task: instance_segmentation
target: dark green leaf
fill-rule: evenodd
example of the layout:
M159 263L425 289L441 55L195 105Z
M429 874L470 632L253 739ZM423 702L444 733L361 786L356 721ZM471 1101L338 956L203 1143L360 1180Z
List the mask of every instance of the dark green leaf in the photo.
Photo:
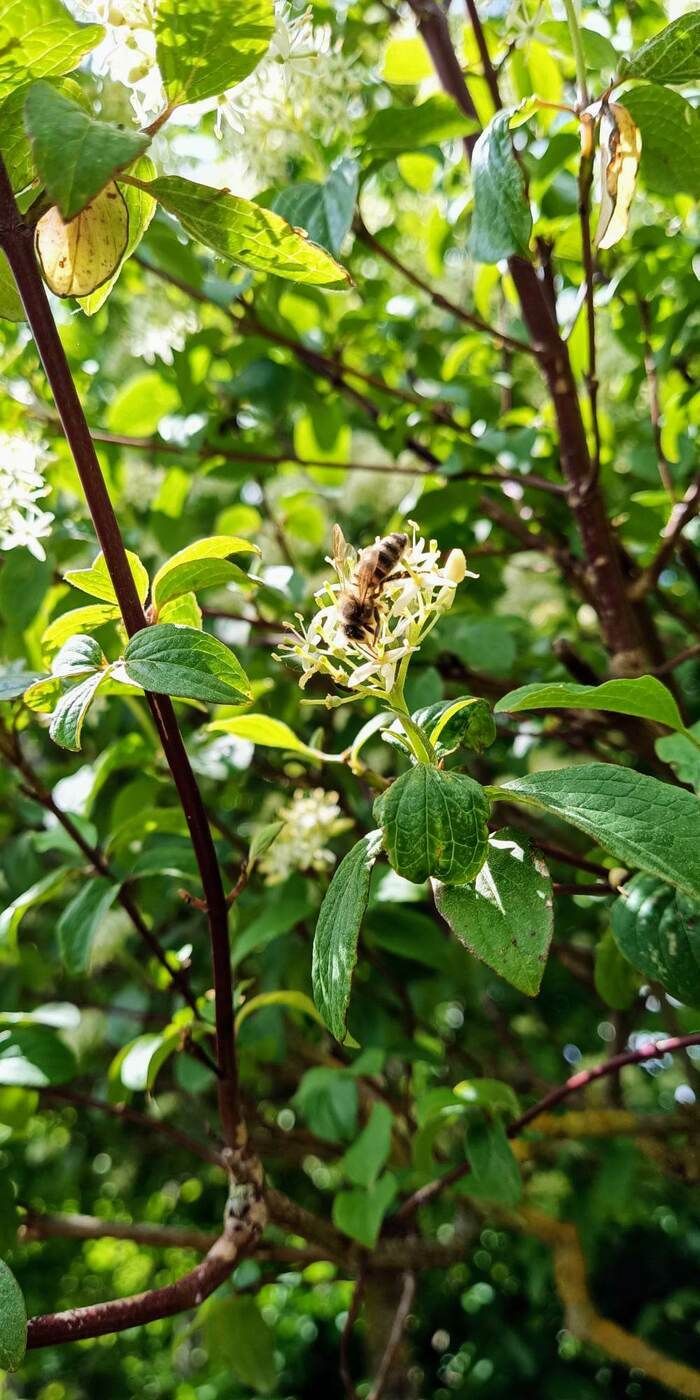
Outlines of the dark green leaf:
M357 1130L357 1114L358 1098L357 1085L349 1073L322 1066L307 1071L303 1076L293 1102L294 1107L301 1113L312 1132L325 1141L335 1142L353 1139Z
M340 1164L345 1175L354 1185L367 1188L372 1188L390 1153L393 1122L393 1116L388 1106L382 1102L375 1102L368 1121L355 1141L341 1159Z
M40 1088L48 1085L64 1083L75 1076L76 1064L74 1055L53 1030L46 1026L38 1024L23 1024L4 1026L0 1015L0 1085Z
M52 201L57 205L64 220L71 220L111 181L117 172L135 161L146 149L150 138L135 131L129 132L109 123L93 119L76 103L59 92L49 83L37 82L29 90L25 104L25 117L38 173Z
M370 1187L339 1192L334 1198L332 1218L336 1227L351 1238L356 1240L366 1248L373 1249L376 1244L383 1219L396 1194L397 1186L395 1177L390 1173L386 1173Z
M454 772L444 772L424 764L419 764L398 778L374 804L375 818L381 822L384 845L393 868L406 879L420 884L431 876L447 883L461 885L474 878L486 858L489 803L480 785L464 775Z
M640 171L647 188L663 195L674 196L679 193L686 193L696 198L700 196L700 113L676 91L658 85L644 84L628 90L624 96L624 103L641 132L642 144Z
M700 872L697 855L700 844L700 805L694 795L641 773L609 764L594 763L560 770L540 772L508 783L491 793L551 812L584 831L620 861L666 880L691 897L700 897Z
M251 73L266 53L275 28L273 0L236 0L233 6L229 0L187 0L186 6L179 0L160 0L156 14L157 56L169 103L174 106L220 95Z
M467 696L456 700L441 701L413 713L412 718L427 735L439 758L446 756L461 747L479 753L483 752L495 741L496 729L490 704L485 699Z
M293 279L301 283L332 286L347 285L349 275L328 253L307 239L273 212L223 190L195 183L178 176L167 176L153 180L148 188L167 211L176 217L186 232L222 257L259 271Z
M597 993L608 1006L615 1010L627 1010L634 1004L640 980L639 974L619 949L612 931L608 928L596 947L594 970L594 982ZM654 878L652 877L634 877L638 878Z
M623 58L619 66L619 76L645 78L655 82L676 84L693 81L700 77L700 12L692 11L674 20L665 28L630 55Z
M205 1306L202 1316L208 1352L215 1360L217 1367L225 1366L246 1388L251 1387L267 1397L276 1390L277 1372L274 1355L275 1336L264 1320L254 1298L246 1296L215 1298Z
M0 1259L0 1369L12 1372L18 1369L24 1358L26 1347L27 1321L26 1310L23 1295L14 1276L4 1261Z
M248 680L234 655L224 644L208 634L193 628L166 623L143 628L130 639L124 655L123 664L128 680L148 691L216 703L232 703L251 696Z
M275 197L273 209L295 228L302 228L314 243L326 249L335 256L339 254L352 222L358 186L358 171L355 161L344 159L336 165L324 183L308 181L289 186Z
M527 253L532 226L532 217L528 200L525 176L514 149L509 127L511 111L500 111L491 120L476 142L472 156L472 173L474 196L474 209L470 243L472 255L477 262L494 263L517 253Z
M78 975L88 970L93 942L105 915L113 904L119 892L119 886L100 876L92 875L87 879L82 888L66 907L58 921L57 932L60 954L65 967L70 974Z
M436 907L466 947L519 990L531 996L536 995L540 987L553 930L553 896L549 874L542 858L519 833L504 829L489 839L487 858L473 886L456 887L435 883Z
M52 661L52 672L54 676L71 678L100 669L105 663L105 657L99 644L93 637L83 634L77 634L70 637L60 648Z
M419 104L412 106L395 105L373 113L365 127L363 135L364 149L369 152L396 153L418 150L426 146L470 133L479 129L475 120L465 115L450 96L438 92Z
M696 724L686 733L667 736L656 741L655 748L659 757L671 766L681 782L692 786L700 795L700 724Z
M312 975L314 1001L331 1033L341 1042L345 1039L347 1011L350 999L353 970L357 959L357 942L368 900L371 871L381 848L381 833L374 831L360 840L344 858L335 872L322 904L314 936Z
M700 1007L700 903L686 897L650 875L638 875L626 884L612 910L612 930L617 944L625 958L649 978L660 982L671 995L691 1006Z
M510 1206L518 1204L522 1191L520 1169L511 1149L503 1124L500 1120L483 1117L470 1123L466 1134L466 1153L472 1170L466 1181L468 1192Z
M510 692L495 704L495 712L514 712L536 709L585 709L606 711L639 717L658 722L674 730L682 730L684 726L676 701L666 686L651 675L638 678L611 680L597 686L582 685L566 682L526 685Z

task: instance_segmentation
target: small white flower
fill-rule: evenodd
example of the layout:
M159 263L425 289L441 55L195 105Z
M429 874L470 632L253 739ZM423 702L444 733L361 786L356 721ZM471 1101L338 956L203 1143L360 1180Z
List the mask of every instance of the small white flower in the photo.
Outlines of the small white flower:
M401 664L416 652L441 615L451 607L458 584L468 573L462 550L452 551L441 568L438 542L418 536L418 526L410 522L412 540L394 571L385 582L380 593L378 634L373 644L351 641L344 633L337 607L338 595L352 585L357 560L353 552L344 560L330 559L338 580L327 584L314 595L319 608L307 626L297 614L298 627L291 628L291 639L282 644L281 651L294 660L301 670L300 683L303 689L314 675L322 674L331 678L336 685L359 694L374 694L386 698L394 688Z
M50 492L41 471L49 455L41 444L18 434L0 433L0 549L9 550L18 547L26 548L39 560L45 559L46 555L40 540L48 535L54 516L35 503Z
M342 817L337 792L327 792L320 788L309 792L295 791L291 804L281 807L278 815L284 824L278 836L259 861L259 868L268 885L280 884L295 871L324 871L335 865L336 857L327 844L330 839L351 825L350 821Z

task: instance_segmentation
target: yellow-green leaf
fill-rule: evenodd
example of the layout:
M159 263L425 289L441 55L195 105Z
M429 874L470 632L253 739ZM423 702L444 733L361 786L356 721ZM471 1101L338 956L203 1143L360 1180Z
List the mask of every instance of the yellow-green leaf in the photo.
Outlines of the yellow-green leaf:
M112 182L70 222L64 222L58 209L53 207L38 221L35 232L35 248L45 281L51 290L60 297L85 296L95 291L115 273L127 247L129 219L126 203L117 185Z

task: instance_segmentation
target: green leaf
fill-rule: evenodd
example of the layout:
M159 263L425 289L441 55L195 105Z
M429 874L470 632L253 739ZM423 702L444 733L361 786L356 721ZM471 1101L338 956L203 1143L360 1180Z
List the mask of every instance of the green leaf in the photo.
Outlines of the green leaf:
M119 892L119 885L97 875L91 875L78 893L64 909L57 926L58 945L64 966L71 975L78 975L88 971L93 942L104 917L115 901Z
M298 1110L313 1133L325 1141L336 1142L353 1138L357 1130L357 1114L358 1096L357 1085L348 1072L322 1066L305 1072L292 1102L294 1107Z
M675 700L669 690L658 680L650 675L638 678L611 680L597 686L582 685L565 682L526 685L510 692L499 700L494 707L496 713L540 709L581 709L598 710L635 716L657 722L675 730L684 730L683 722Z
M56 654L52 664L52 675L67 678L76 677L96 670L105 665L105 657L99 644L93 637L83 634L77 634L69 637Z
M35 79L68 73L103 39L105 32L101 24L79 25L59 0L12 0L4 4L0 18L0 97L30 79Z
M128 212L125 200L118 186L112 182L101 192L71 221L64 221L57 207L53 206L39 219L35 231L35 249L44 279L51 290L59 297L83 297L91 294L108 282L116 272L124 255L128 241Z
M491 790L492 797L515 801L550 812L584 831L619 861L658 876L692 897L700 897L700 873L696 854L700 848L700 803L691 793L635 771L610 764L595 763L529 775Z
M278 748L318 758L323 757L322 752L306 745L285 722L266 715L249 713L231 719L213 722L208 728L212 732L224 732L249 741L263 747Z
M232 960L234 968L252 952L259 951L277 938L289 932L298 924L306 920L312 912L307 888L300 880L296 885L296 889L290 887L290 881L284 888L283 897L267 903L263 908L260 914L235 935Z
M462 747L482 754L496 739L496 729L490 705L486 700L477 697L465 696L456 700L441 701L413 713L412 718L428 735L431 744L435 749L439 759Z
M511 1149L503 1123L498 1119L490 1119L485 1116L469 1123L466 1136L466 1153L472 1170L465 1184L469 1193L509 1206L517 1205L522 1192L520 1169Z
M357 957L357 943L369 896L371 871L381 850L381 833L374 831L362 838L343 859L334 874L321 906L314 936L312 963L312 980L314 1001L331 1033L342 1043L346 1035L346 1020L351 991L352 976Z
M124 1087L133 1092L143 1092L152 1090L159 1071L168 1059L182 1045L182 1034L180 1030L169 1030L163 1033L142 1035L138 1037L121 1051L116 1062L110 1069L110 1077L113 1077L113 1071L118 1067L119 1078Z
M17 666L13 665L0 671L0 702L13 700L22 696L29 687L46 678L40 673L27 671Z
M641 132L642 142L640 172L648 189L672 197L679 193L686 193L696 198L700 195L700 113L678 93L658 85L642 84L625 92L624 103Z
M311 240L335 256L339 254L352 222L358 187L358 169L355 160L343 159L335 166L324 183L305 181L289 186L276 196L273 205L274 211L295 228L303 228Z
M432 876L447 883L461 885L474 878L486 858L489 803L480 785L467 776L454 772L444 772L424 764L418 764L398 778L374 804L374 816L381 823L383 840L390 862L400 876L419 884Z
M390 1153L393 1122L392 1112L384 1102L375 1102L368 1120L358 1137L340 1160L339 1164L344 1174L354 1185L369 1188L373 1187Z
M292 989L286 989L261 993L244 1002L236 1017L236 1029L238 1030L247 1019L258 1010L271 1006L284 1006L303 1013L316 1021L319 1025L324 1026L323 1021L311 999L303 992Z
M88 677L70 690L60 698L53 712L49 728L50 737L60 746L72 751L80 751L82 729L87 712L101 686L109 673L105 670L101 670Z
M266 53L275 28L273 0L237 0L233 6L229 0L188 0L185 6L178 0L160 0L156 14L157 57L170 106L195 102L222 94L252 72Z
M207 1351L216 1361L217 1367L224 1367L246 1387L251 1387L267 1397L276 1391L277 1373L274 1354L275 1336L264 1320L254 1297L240 1296L216 1298L208 1302L202 1312Z
M386 1173L370 1187L339 1192L334 1198L332 1216L333 1222L338 1229L368 1249L375 1247L384 1217L396 1194L397 1186L395 1177L390 1173Z
M118 387L111 400L106 415L106 424L111 432L150 435L155 433L163 416L176 412L180 404L180 397L175 386L156 370L147 370L128 379Z
M0 1370L12 1372L19 1368L23 1360L26 1349L27 1321L26 1310L23 1294L13 1274L5 1262L0 1259Z
M156 831L147 841L128 869L128 880L158 875L192 878L197 878L198 868L190 837L164 834Z
M544 860L519 833L504 828L489 839L487 860L478 874L474 885L456 888L437 883L434 887L436 906L453 931L469 950L519 990L532 997L539 991L553 930L553 899L551 882Z
M502 1114L507 1120L511 1120L519 1115L521 1110L517 1095L510 1085L502 1081L489 1078L474 1078L460 1082L454 1086L454 1095L470 1111L486 1109L489 1114Z
M157 202L144 190L134 185L118 185L125 203L128 217L128 238L119 264L110 276L104 281L98 289L86 296L78 299L83 310L89 316L94 315L106 301L126 262L138 247L152 220L157 208ZM132 166L129 173L145 183L155 178L156 168L148 156L143 156Z
M595 30L579 25L578 27L587 68L597 72L604 71L615 72L618 65L618 55L610 40ZM564 20L559 21L546 21L538 26L537 33L550 50L567 55L572 55L571 37L568 23Z
M472 255L477 262L494 263L517 253L526 254L532 229L532 217L528 200L525 176L514 149L509 129L511 112L506 110L496 113L475 144L472 156L472 173L474 196L474 209L470 243Z
M680 781L691 786L700 794L700 721L683 734L672 735L657 739L655 746L656 752L661 759L670 764Z
M50 900L59 892L72 867L65 866L51 872L14 899L0 914L0 945L14 943L19 926L24 915L34 907Z
M612 930L616 943L625 958L649 978L660 982L671 995L690 1006L700 1007L700 903L686 897L650 875L637 875L627 883L612 909Z
M464 114L453 99L446 94L438 93L413 106L396 105L387 107L372 114L364 129L363 138L363 150L369 153L397 153L419 150L426 146L471 133L478 130L478 122Z
M274 821L256 829L251 838L248 855L248 870L252 869L256 862L272 845L283 828L284 823L280 821Z
M607 929L595 949L594 982L596 991L603 1001L614 1010L627 1010L634 1004L639 986L640 980L639 974L623 954L617 944L612 929ZM653 879L653 877L635 877L635 879Z
M148 691L208 702L230 704L242 699L251 699L250 684L234 654L218 639L196 629L164 622L142 629L131 638L124 653L123 667L128 680Z
M117 604L117 598L102 552L88 569L69 571L64 575L65 581L84 592L113 604ZM149 581L147 572L137 555L127 549L126 556L136 586L140 601L144 603L148 593Z
M644 78L660 83L678 84L693 81L700 78L700 12L692 11L676 19L634 52L620 60L619 76Z
M174 175L150 182L149 190L167 211L176 217L187 233L223 257L250 268L308 284L332 286L348 285L349 275L327 252L305 238L275 213L220 189L215 189Z
M57 205L64 220L71 221L111 181L117 172L135 161L147 148L150 138L136 131L129 132L113 124L93 119L76 103L45 82L36 82L29 90L25 104L25 118L38 173L51 200Z
M74 1055L54 1031L47 1026L36 1024L24 1024L3 1027L0 1017L0 1085L37 1088L66 1082L73 1078L77 1068Z
M200 540L176 553L157 572L153 581L153 598L157 609L183 594L200 588L213 586L243 577L247 584L248 578L237 567L228 563L228 555L235 553L259 553L259 548L247 540L236 536L220 535Z
M23 305L5 254L0 251L0 317L12 321L22 321L26 319Z
M62 648L64 643L77 634L84 634L84 630L101 627L107 623L119 619L121 615L117 604L97 603L68 611L52 621L42 635L42 653L48 660L56 650Z

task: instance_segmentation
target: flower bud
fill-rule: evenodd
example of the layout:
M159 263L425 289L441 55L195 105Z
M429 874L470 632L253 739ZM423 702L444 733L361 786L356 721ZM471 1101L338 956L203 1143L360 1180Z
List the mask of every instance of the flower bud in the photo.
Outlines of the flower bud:
M463 581L467 572L466 559L464 553L461 549L453 549L449 554L445 562L442 572L444 576L456 585Z

